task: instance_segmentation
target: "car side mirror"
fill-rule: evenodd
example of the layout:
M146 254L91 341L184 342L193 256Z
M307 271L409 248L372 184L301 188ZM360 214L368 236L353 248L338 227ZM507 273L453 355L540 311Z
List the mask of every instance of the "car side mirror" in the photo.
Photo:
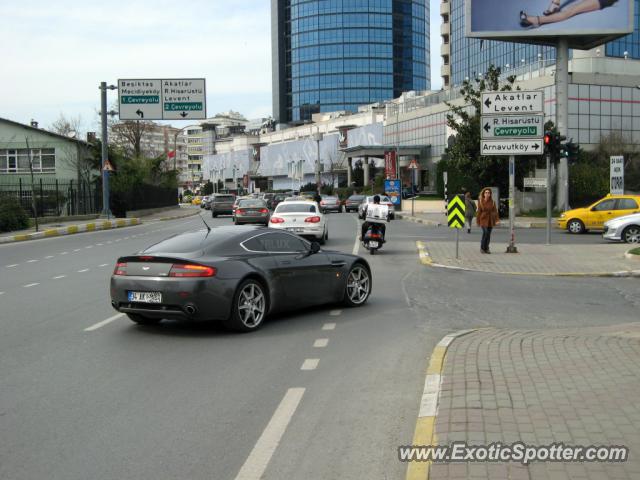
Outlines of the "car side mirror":
M318 242L312 241L314 242L311 242L309 253L311 255L318 253L320 250L320 245Z

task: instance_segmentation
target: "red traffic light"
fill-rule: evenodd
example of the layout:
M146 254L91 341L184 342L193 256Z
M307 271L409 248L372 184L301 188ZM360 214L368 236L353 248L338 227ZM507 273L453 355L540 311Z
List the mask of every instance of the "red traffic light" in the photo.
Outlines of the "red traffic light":
M551 141L551 135L549 134L545 134L544 137L544 144L546 145L550 145Z

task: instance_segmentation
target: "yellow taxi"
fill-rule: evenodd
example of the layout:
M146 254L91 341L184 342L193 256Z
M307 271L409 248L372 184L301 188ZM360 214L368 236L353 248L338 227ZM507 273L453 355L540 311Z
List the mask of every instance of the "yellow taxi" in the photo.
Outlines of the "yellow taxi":
M571 233L581 233L591 230L603 230L605 222L614 218L634 213L640 213L640 195L612 195L608 195L587 207L574 209L563 212L558 219L558 227L562 229L566 229Z
M200 204L202 201L202 197L200 196L195 196L191 201L192 205L200 205Z

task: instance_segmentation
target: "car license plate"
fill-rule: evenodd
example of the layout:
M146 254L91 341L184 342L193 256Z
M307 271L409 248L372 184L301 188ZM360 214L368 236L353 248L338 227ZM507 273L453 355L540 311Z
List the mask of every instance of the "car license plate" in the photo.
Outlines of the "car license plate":
M375 248L377 248L379 244L378 243L377 241L369 241L369 246Z
M162 303L162 296L161 292L142 292L128 291L128 299L130 302L151 303Z
M304 231L303 228L287 228L288 231L296 233L299 233Z

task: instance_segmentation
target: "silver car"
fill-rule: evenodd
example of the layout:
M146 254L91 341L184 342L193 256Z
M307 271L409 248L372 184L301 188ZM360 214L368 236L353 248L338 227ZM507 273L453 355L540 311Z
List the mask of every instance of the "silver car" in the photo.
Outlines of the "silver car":
M611 219L604 223L604 229L603 238L607 240L619 241L623 241L627 243L640 243L640 212Z

